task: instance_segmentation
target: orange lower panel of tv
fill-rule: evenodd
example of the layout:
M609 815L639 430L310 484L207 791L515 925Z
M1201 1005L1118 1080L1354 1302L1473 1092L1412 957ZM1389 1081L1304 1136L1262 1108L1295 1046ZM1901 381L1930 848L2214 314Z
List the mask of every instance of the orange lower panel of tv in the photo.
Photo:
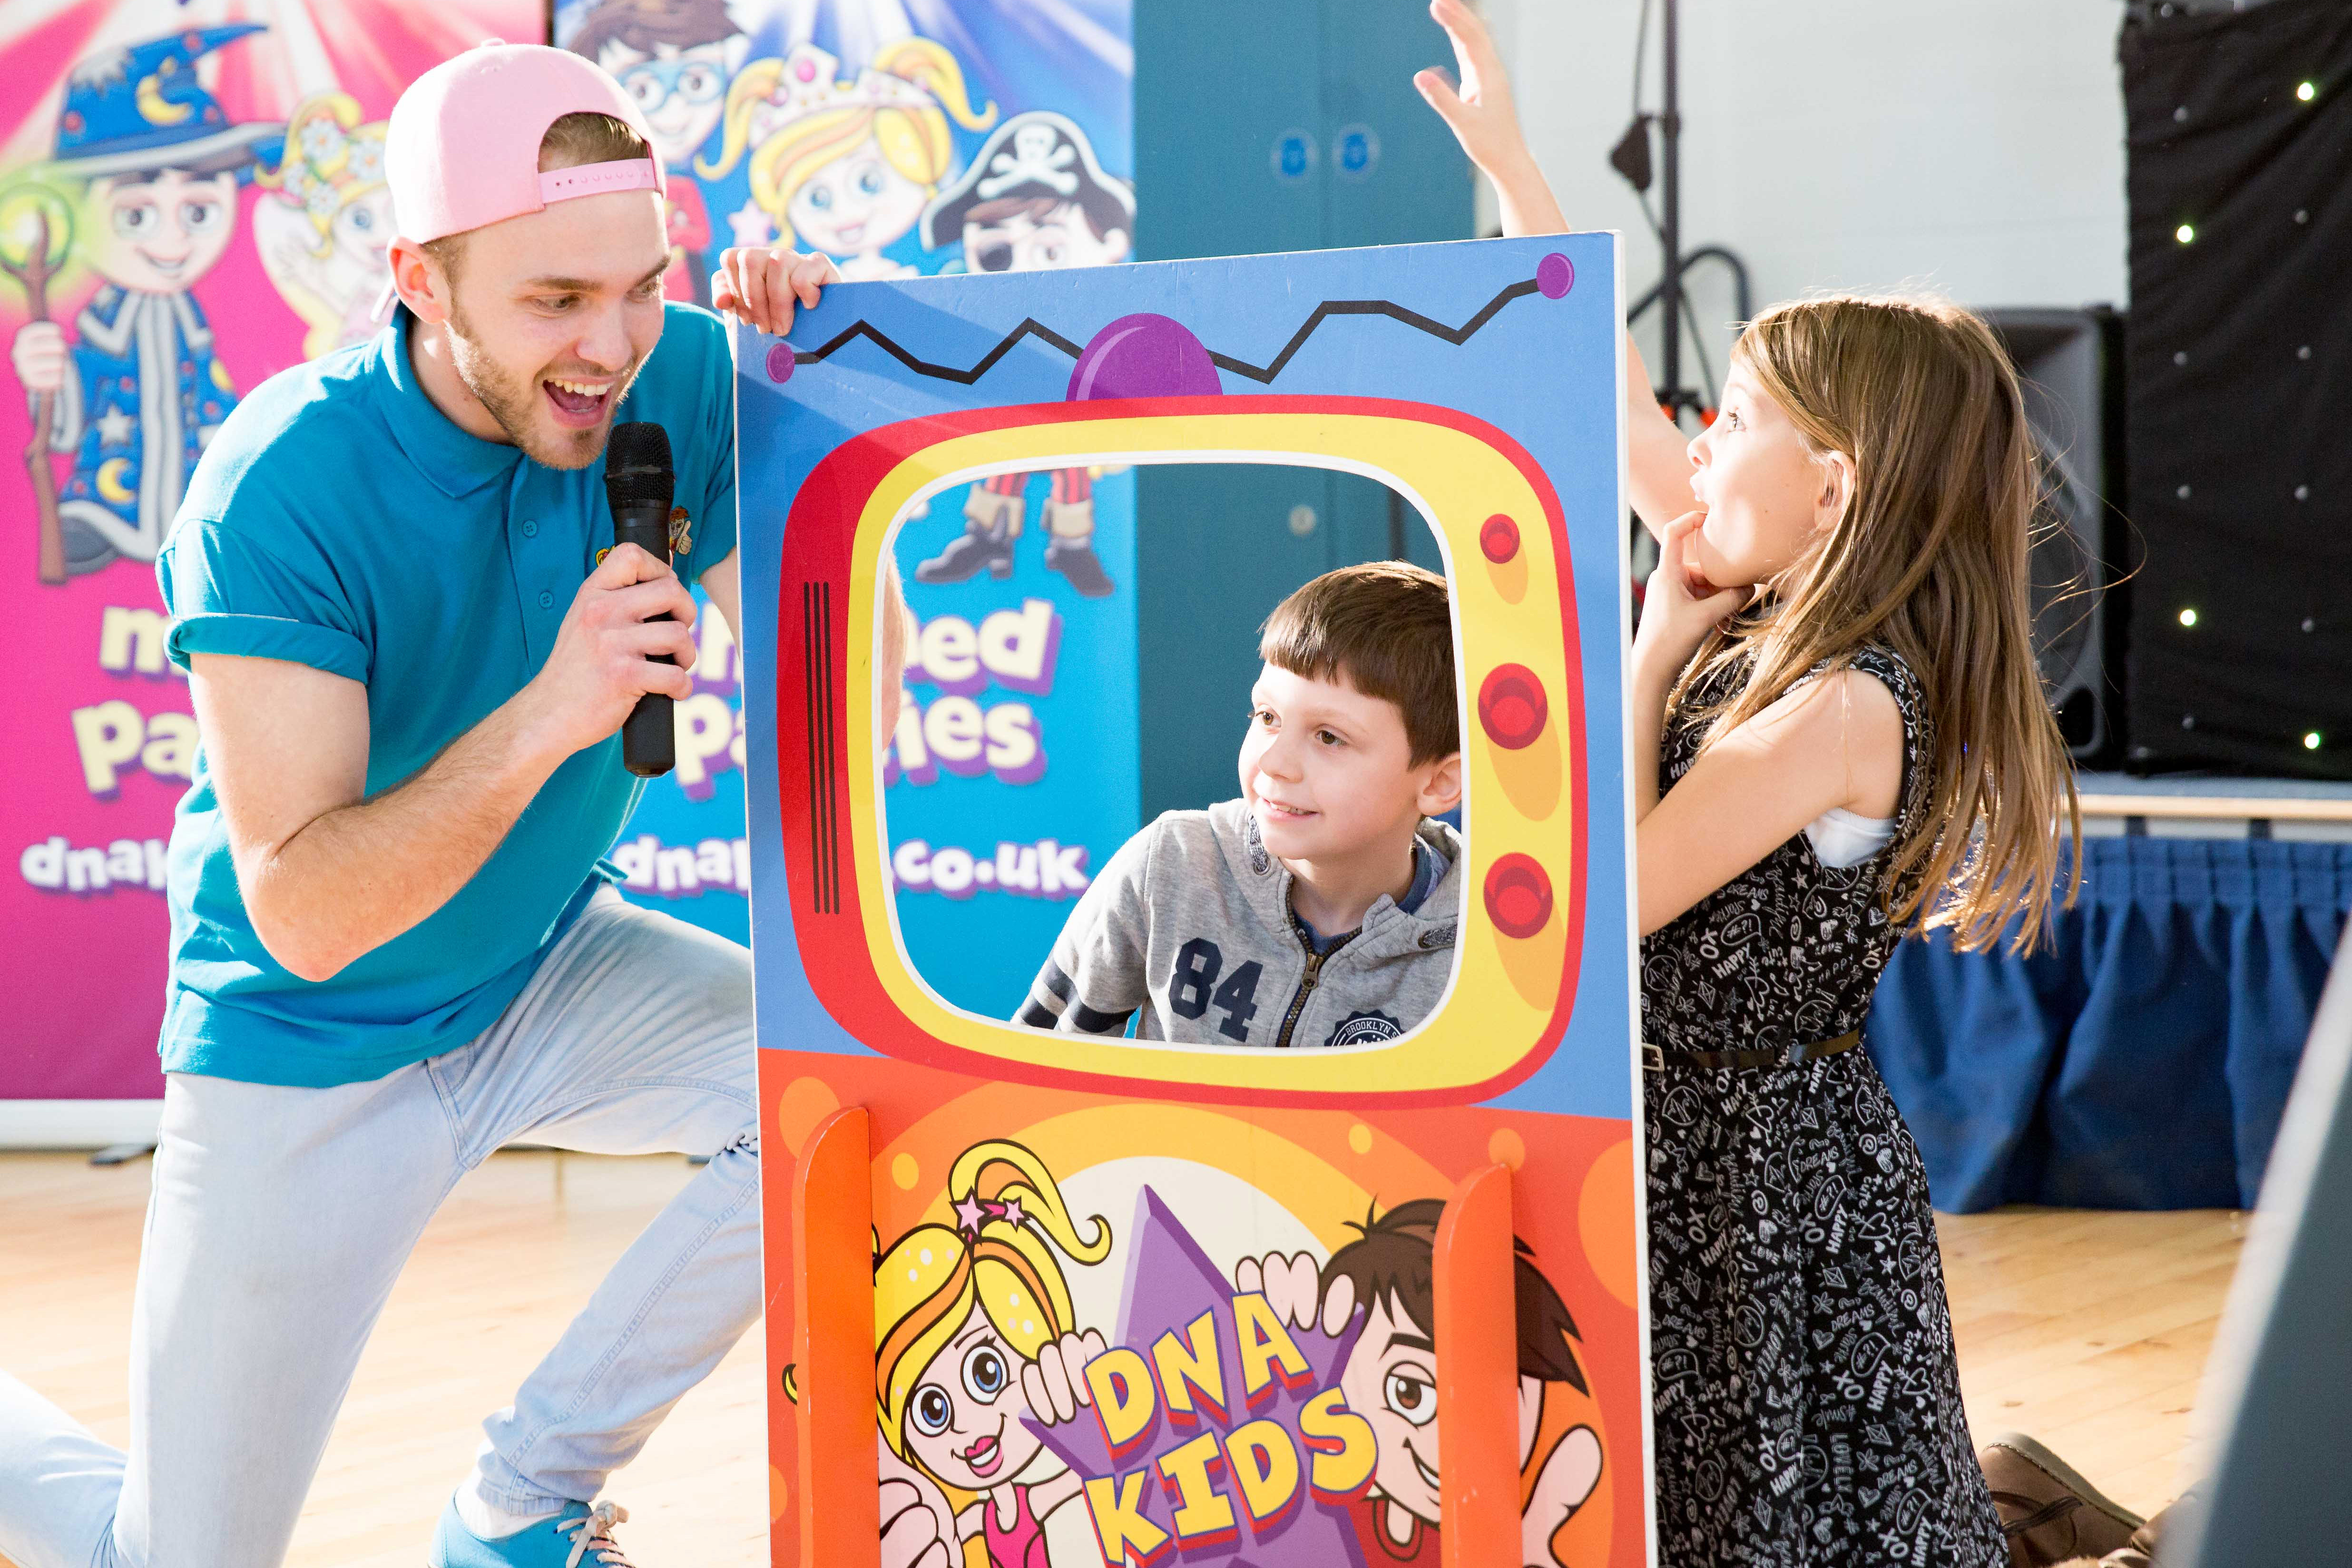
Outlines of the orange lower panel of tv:
M866 1531L942 1541L950 1568L985 1568L1043 1541L1049 1564L1174 1563L1207 1549L1263 1564L1465 1561L1444 1537L1449 1456L1478 1468L1486 1505L1470 1529L1507 1540L1512 1520L1495 1511L1493 1478L1515 1472L1524 1562L1629 1567L1643 1561L1633 1144L1628 1122L1482 1109L1315 1110L1160 1102L984 1080L877 1058L762 1051L775 1563L876 1563Z

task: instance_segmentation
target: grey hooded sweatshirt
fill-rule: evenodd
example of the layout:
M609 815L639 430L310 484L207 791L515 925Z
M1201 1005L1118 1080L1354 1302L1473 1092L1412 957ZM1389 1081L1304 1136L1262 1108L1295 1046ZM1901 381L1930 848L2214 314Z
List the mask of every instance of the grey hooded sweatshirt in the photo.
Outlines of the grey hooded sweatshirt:
M1423 845L1444 858L1446 870L1418 909L1406 913L1386 894L1374 903L1360 929L1320 953L1290 907L1291 872L1264 847L1246 804L1237 798L1201 811L1168 812L1125 844L1081 897L1035 982L1018 1022L1055 1032L1120 1036L1139 1008L1139 1038L1264 1048L1362 1045L1396 1037L1424 1021L1444 995L1452 970L1462 892L1464 847L1459 834L1433 818L1420 824Z

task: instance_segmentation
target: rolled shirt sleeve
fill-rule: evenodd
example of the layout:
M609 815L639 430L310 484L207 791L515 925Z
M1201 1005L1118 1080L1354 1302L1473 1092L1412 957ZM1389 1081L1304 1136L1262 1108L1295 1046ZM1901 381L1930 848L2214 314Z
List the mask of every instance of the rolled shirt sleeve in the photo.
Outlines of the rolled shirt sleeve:
M224 654L288 660L364 683L370 679L371 656L350 605L322 561L305 569L257 542L250 531L213 520L186 519L174 528L158 562L158 575L166 607L174 619L167 647L172 660L184 669L194 654Z

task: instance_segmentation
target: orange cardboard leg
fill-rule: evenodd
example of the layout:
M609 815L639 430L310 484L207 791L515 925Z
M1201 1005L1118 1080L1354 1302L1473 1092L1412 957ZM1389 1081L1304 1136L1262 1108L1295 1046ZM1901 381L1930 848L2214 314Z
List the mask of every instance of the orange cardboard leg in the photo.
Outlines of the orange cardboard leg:
M1447 1202L1434 1241L1433 1280L1438 1398L1444 1434L1440 1460L1443 1568L1490 1568L1520 1563L1520 1540L1516 1298L1509 1169L1496 1163L1477 1171L1458 1185Z
M835 1111L818 1126L803 1146L793 1184L794 1264L794 1335L799 1408L800 1562L803 1568L879 1568L878 1473L874 1397L873 1213L867 1112L855 1106Z

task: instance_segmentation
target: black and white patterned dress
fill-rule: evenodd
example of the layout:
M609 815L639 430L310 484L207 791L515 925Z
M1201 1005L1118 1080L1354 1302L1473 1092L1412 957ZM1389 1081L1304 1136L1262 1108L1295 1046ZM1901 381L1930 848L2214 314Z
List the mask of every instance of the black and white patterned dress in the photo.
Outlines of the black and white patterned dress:
M1914 1142L1865 1051L1854 1049L1797 1065L1749 1069L1674 1067L1644 1074L1659 1562L1667 1568L1765 1565L1813 1568L2003 1568L2009 1556L1967 1428L1926 1175ZM1880 897L1892 847L1849 869L1823 866L1801 833L1642 943L1643 1040L1670 1051L1778 1048L1832 1039L1860 1026L1895 937ZM1908 667L1891 650L1872 646L1850 662L1888 686L1903 713L1906 750L1897 840L1925 808L1931 749L1922 693ZM1670 718L1664 744L1662 789L1688 771L1698 747L1697 726Z

